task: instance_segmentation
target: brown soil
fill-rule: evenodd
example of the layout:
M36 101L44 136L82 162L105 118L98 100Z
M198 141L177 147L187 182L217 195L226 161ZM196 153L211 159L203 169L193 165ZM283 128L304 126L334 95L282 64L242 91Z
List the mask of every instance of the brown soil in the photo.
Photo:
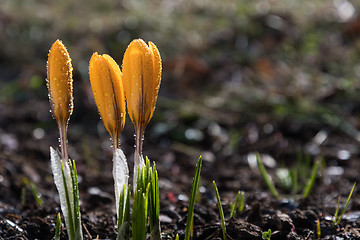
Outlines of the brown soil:
M337 203L337 198L341 195L341 210L354 181L359 181L358 169L360 169L358 142L335 129L326 129L321 126L311 125L299 125L289 122L272 123L273 130L264 132L264 125L256 122L248 123L246 132L231 154L226 154L225 145L220 147L220 151L215 151L213 147L217 139L207 139L189 146L171 139L171 133L161 136L155 134L156 124L148 126L144 144L145 154L158 164L161 205L161 226L164 239L173 239L177 233L183 239L187 213L188 200L193 176L198 155L202 153L204 160L201 175L200 201L196 204L194 219L194 239L221 239L222 233L216 201L211 183L214 179L218 186L225 214L228 239L261 239L262 232L272 229L271 239L317 239L317 221L320 221L321 239L360 239L360 223L359 213L360 205L359 192L356 188L347 212L339 225L335 227L331 223ZM48 111L48 103L43 99L0 106L2 115L0 119L1 132L0 159L0 239L50 239L54 236L56 215L60 211L58 194L53 183L49 159L49 146L57 146L57 128ZM98 120L92 109L90 113L74 114L69 127L69 143L70 155L76 159L79 177L81 212L85 239L94 238L98 235L100 239L115 239L116 235L114 227L115 222L111 154L110 142L102 126L96 127ZM295 198L277 184L281 196L280 200L273 198L264 183L258 170L250 167L251 152L258 151L263 154L265 163L270 174L274 177L275 170L283 166L290 167L294 165L299 151L307 151L312 147L318 149L324 157L324 165L319 172L314 188L307 199L301 199L301 188ZM132 162L133 142L132 127L129 120L122 136L122 147L129 160L131 170ZM245 209L229 220L230 209L229 203L234 201L238 189L245 192ZM325 141L317 145L314 136L322 130L328 133ZM35 185L44 204L40 205L36 202L31 190L31 184ZM259 134L255 142L249 140L251 134L255 129ZM276 166L272 166L271 159L266 161L266 156L272 155L277 161ZM347 153L346 149L349 153L348 159L338 154ZM66 238L66 232L63 225L62 238ZM309 155L312 163L316 156Z

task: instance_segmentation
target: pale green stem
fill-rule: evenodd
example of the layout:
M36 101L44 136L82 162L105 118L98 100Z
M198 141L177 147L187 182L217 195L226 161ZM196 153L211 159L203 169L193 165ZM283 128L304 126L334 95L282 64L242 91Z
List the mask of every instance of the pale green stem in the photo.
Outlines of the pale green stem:
M134 163L134 168L133 185L134 191L135 193L137 179L138 169L139 165L144 166L145 166L145 164L142 155L143 142L144 128L140 126L141 127L135 127L136 134L135 135L135 144Z
M61 123L59 121L58 125L60 134L60 144L62 156L64 160L68 161L67 141L67 124Z

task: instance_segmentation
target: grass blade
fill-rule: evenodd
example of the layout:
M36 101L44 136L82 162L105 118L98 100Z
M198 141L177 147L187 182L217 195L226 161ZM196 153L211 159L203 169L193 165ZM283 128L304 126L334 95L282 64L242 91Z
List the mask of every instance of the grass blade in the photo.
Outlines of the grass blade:
M74 222L73 220L72 205L73 205L70 199L69 189L70 190L71 190L68 185L67 182L64 164L68 164L66 163L64 163L61 159L61 167L63 182L65 191L66 205L67 208L66 209L68 216L68 224L66 224L66 228L68 229L68 232L70 240L76 239L75 238ZM67 167L69 167L68 165Z
M340 215L338 220L335 222L335 226L339 224L343 217L346 211L350 201L352 195L356 185L356 182L355 182L350 192L348 197L344 208Z
M318 161L316 161L312 169L312 172L309 180L303 192L303 197L304 199L308 197L314 185L316 178L318 167L320 162Z
M226 228L224 216L223 209L222 207L220 198L217 186L216 185L215 181L213 181L213 185L217 201L220 217L221 221L223 236L223 240L226 240Z
M244 200L244 192L241 192L240 198L240 202L239 206L238 211L241 212L244 210L245 201Z
M75 239L83 239L82 233L81 222L80 210L79 201L79 197L78 182L76 165L74 160L69 160L70 172L72 180L73 194L73 198L74 206L73 204L74 210L74 214L75 232Z
M150 183L146 183L147 181L146 166L139 166L138 171L136 189L134 196L132 220L132 234L133 240L145 240L146 236L147 225L148 215L148 210Z
M150 214L149 218L150 224L150 239L153 240L160 240L161 238L160 217L159 219L160 211L159 189L158 180L158 175L155 162L153 162L153 167L148 169L150 177L150 186L149 201L150 199L149 206L149 210ZM148 159L146 160L150 162Z
M53 239L54 240L60 240L61 223L61 218L60 213L58 213L56 223L55 235Z
M240 212L242 212L244 208L244 192L238 191L235 201L233 204L230 204L231 209L230 218L234 217L236 215L237 211Z
M41 194L39 194L36 186L34 183L31 183L30 185L33 196L35 199L38 205L41 206L43 205L43 200L41 198Z
M130 199L131 191L129 191L130 187L129 185L127 189L126 190L126 186L124 185L122 190L120 193L119 201L119 205L118 210L119 208L118 217L118 225L117 240L126 240L130 239Z
M279 198L279 195L275 187L270 179L270 178L264 166L260 156L258 152L257 151L256 156L257 164L259 168L261 175L274 198Z
M231 209L230 218L231 218L236 214L236 210L239 203L240 199L241 192L239 191L238 191L234 204L231 204Z
M338 197L337 208L336 207L334 218L334 220L333 223L335 227L338 217L339 210L340 204L340 199L341 199L339 195Z
M191 235L192 235L193 223L193 217L195 204L195 200L198 187L200 178L200 175L202 163L202 157L200 156L198 160L192 186L189 205L188 210L187 220L185 232L185 236L184 240L189 240Z

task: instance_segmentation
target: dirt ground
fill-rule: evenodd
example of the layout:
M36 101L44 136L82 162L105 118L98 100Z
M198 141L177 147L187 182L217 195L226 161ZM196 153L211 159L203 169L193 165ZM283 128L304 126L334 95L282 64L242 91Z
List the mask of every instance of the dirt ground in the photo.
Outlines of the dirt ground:
M225 213L228 239L261 239L262 232L272 229L271 239L317 239L317 221L320 221L321 239L359 239L359 213L360 203L359 192L356 188L346 214L338 226L334 227L332 222L337 204L337 197L341 195L340 210L342 210L353 183L359 181L359 161L358 142L340 131L317 125L298 125L286 121L272 124L269 132L269 123L263 124L253 122L246 124L246 133L231 151L222 142L221 127L208 124L202 132L209 135L206 139L191 146L170 140L171 133L163 135L155 134L158 125L150 125L146 132L144 147L146 155L156 162L158 168L161 203L161 226L164 239L173 239L176 234L182 237L184 233L189 195L197 158L201 154L204 160L201 176L200 198L195 207L194 226L194 239L216 239L221 237L221 227L214 193L211 183L214 179L217 183ZM0 235L2 239L49 239L54 235L56 215L59 211L59 198L52 180L49 158L49 145L57 146L57 128L49 112L49 106L46 99L17 104L1 105L2 118L1 151L1 194L1 214ZM79 177L81 209L86 239L94 238L115 239L115 219L110 141L96 115L92 113L86 114L69 125L69 154L76 159ZM306 154L312 163L321 152L325 162L318 172L316 182L308 199L302 199L301 189L294 195L277 181L277 186L281 195L280 200L272 197L253 161L255 151L260 152L270 174L274 177L278 169L287 169L296 165L301 152L315 151L314 155ZM132 127L129 120L122 136L122 147L132 165L133 143ZM229 203L234 202L236 193L240 190L244 192L246 208L229 220L230 208ZM43 202L39 204L34 196L32 184ZM61 236L65 238L66 232L63 227ZM38 122L38 118L46 119L45 122ZM84 126L90 130L80 129L76 129ZM219 131L216 136L211 134L215 131ZM220 150L214 151L214 144ZM303 166L305 159L300 159ZM307 177L312 169L308 169Z

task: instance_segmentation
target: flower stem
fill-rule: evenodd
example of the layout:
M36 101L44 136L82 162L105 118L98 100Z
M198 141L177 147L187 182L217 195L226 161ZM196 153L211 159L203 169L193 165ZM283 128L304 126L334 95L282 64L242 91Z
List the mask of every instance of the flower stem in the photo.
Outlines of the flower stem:
M68 159L67 142L67 124L64 124L59 122L58 124L60 135L60 143L61 151L63 159L67 160L66 161L70 160Z
M115 153L115 152L119 147L119 136L118 138L117 134L113 134L116 136L111 136L112 144L113 152L113 156Z
M139 165L141 160L142 155L143 143L143 138L144 132L141 127L136 130L136 134L135 141L136 139L135 152L135 160L137 163L137 165Z
M134 192L136 188L138 169L139 165L141 166L145 166L145 164L142 156L143 138L144 132L144 128L140 126L135 129L136 134L135 135L135 144L134 163L134 173L133 182Z

